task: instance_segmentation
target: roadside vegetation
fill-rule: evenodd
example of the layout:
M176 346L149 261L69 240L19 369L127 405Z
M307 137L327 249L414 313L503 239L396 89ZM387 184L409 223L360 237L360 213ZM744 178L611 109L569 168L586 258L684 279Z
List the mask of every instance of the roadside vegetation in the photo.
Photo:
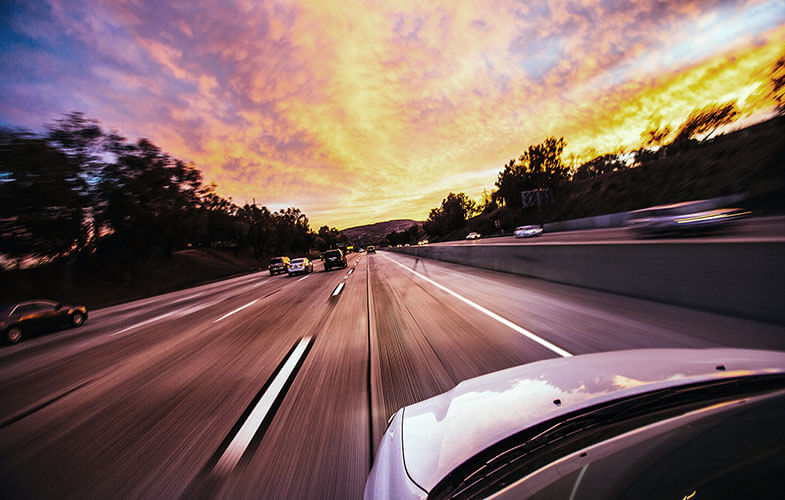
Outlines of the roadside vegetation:
M485 191L478 202L463 193L449 193L440 206L432 209L423 227L425 233L391 234L379 244L414 244L424 238L434 241L461 239L474 230L484 235L509 234L518 225L551 222L631 210L662 204L734 194L745 194L745 205L760 214L785 212L785 83L785 54L771 68L768 94L779 115L766 122L725 134L719 133L740 118L741 114L735 102L716 103L694 110L675 131L653 119L650 127L641 133L641 146L637 149L599 154L584 162L563 155L566 145L564 138L548 137L542 143L530 146L503 166L491 191ZM543 190L541 206L524 206L521 192Z
M17 300L24 297L49 296L60 290L63 296L90 277L97 282L116 283L115 288L132 287L134 296L162 290L160 283L189 283L258 268L272 255L306 255L311 249L324 250L346 242L338 229L323 226L317 231L311 230L307 216L295 207L274 212L253 203L239 206L217 194L215 185L204 185L201 172L192 164L175 158L145 138L134 142L102 128L99 123L75 111L47 126L43 135L21 130L0 130L0 261L4 286L0 287L0 299ZM216 251L233 263L227 266L213 264ZM188 273L181 278L170 276L167 269L180 267ZM148 266L148 262L168 260L171 266ZM188 266L188 262L202 260L202 266ZM183 257L183 250L192 257L201 252L201 258ZM149 274L158 277L142 285ZM111 296L129 295L120 290Z

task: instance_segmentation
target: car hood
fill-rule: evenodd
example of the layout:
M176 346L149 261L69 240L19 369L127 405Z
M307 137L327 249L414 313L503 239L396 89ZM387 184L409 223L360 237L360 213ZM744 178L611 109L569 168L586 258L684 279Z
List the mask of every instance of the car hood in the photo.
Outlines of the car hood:
M464 381L445 393L407 407L403 411L403 456L406 469L411 479L426 491L430 491L448 473L467 459L493 444L523 429L577 410L620 398L664 388L698 382L756 374L785 373L785 352L729 349L646 349L629 351L619 351L545 360L504 370Z

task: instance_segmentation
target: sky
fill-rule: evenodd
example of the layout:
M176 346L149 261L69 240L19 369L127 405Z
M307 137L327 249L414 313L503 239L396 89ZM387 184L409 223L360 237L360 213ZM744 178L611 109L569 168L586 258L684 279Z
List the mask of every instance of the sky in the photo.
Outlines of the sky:
M147 138L177 158L193 162L219 193L239 204L255 202L273 210L293 206L307 213L312 226L346 227L400 218L424 220L451 190L478 198L484 189L490 190L505 162L550 136L566 138L565 156L586 161L595 155L640 147L641 133L655 125L679 126L693 109L734 100L749 121L772 112L764 90L770 66L785 52L785 3L781 0L718 1L656 0L441 1L347 0L172 2L169 6L159 0L3 1L0 7L0 126L38 130L70 111L80 111L130 139Z

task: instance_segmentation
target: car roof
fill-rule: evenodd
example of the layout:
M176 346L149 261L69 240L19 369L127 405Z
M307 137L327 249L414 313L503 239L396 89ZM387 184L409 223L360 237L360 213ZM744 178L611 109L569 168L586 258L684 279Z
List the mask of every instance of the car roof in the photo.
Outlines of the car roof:
M522 430L572 412L621 398L665 388L715 380L760 374L785 373L785 352L732 349L646 349L592 354L552 359L519 366L464 381L448 392L404 408L403 421L404 462L410 478L426 491L431 491L436 484L461 463L497 442Z

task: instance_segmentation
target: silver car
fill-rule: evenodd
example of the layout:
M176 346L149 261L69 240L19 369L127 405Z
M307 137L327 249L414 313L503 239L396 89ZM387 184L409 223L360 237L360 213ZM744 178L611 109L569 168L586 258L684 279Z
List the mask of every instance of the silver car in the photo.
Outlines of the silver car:
M449 498L564 499L615 498L783 498L785 466L785 352L730 349L646 349L585 355L536 362L464 381L448 392L396 411L382 439L365 488L365 499Z
M297 274L307 274L313 271L313 263L307 258L297 258L290 261L287 271L290 277Z
M515 229L514 234L515 238L527 238L537 236L543 232L543 227L539 225L527 225L523 226L520 226Z

